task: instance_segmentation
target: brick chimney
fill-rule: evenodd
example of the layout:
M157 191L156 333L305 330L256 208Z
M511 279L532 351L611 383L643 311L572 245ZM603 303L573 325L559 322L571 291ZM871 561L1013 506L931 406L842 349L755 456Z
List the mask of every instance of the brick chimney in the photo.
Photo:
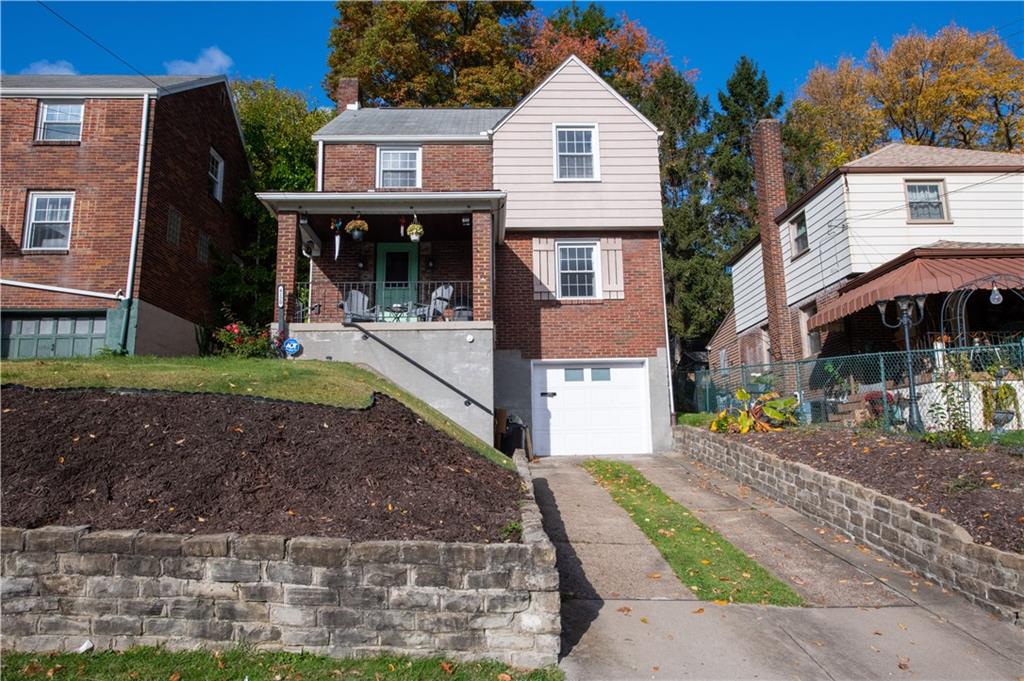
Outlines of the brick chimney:
M800 353L796 351L792 317L787 302L780 230L773 218L787 206L783 168L783 156L780 121L773 119L762 119L756 123L752 139L757 207L757 219L760 235L772 361L787 361L801 358Z
M359 82L357 78L341 77L338 81L334 93L334 99L336 103L336 109L339 114L347 109L359 109Z

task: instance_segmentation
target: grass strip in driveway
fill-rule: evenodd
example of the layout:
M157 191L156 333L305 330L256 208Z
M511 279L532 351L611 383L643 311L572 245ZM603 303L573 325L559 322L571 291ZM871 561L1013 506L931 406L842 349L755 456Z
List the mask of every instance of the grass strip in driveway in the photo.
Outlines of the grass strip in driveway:
M792 589L700 521L687 509L673 500L629 464L607 460L591 460L581 464L629 515L666 560L682 583L691 589L699 599L711 601L796 606L803 605L802 599Z
M314 681L337 681L341 679L373 679L395 681L478 681L558 681L565 678L559 670L551 668L529 672L513 669L498 662L451 662L440 658L414 659L387 656L357 659L337 659L307 654L258 652L235 649L217 653L201 651L171 652L156 648L136 648L123 652L48 655L35 653L6 653L0 660L3 679L10 681L60 679L65 678L86 681L116 681L167 680L240 681L246 677L251 681L293 680Z
M514 467L508 458L425 403L378 375L349 363L311 360L291 361L271 359L223 357L190 357L103 356L86 358L56 359L4 360L0 365L0 382L39 388L129 388L244 395L329 405L345 408L369 407L374 391L391 396L420 415L423 420L497 464L510 469Z

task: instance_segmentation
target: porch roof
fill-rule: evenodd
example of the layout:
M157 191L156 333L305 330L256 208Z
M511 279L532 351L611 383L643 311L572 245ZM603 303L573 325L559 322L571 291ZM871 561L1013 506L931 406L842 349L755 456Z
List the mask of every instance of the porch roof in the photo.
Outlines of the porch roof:
M503 241L505 223L504 217L506 193L502 191L434 192L259 192L256 196L271 213L292 212L323 215L416 213L421 214L460 213L479 211L488 211L494 215L494 233L496 241Z
M839 289L840 295L820 308L807 322L808 329L818 328L883 300L890 300L897 296L910 296L950 292L976 279L992 277L986 284L1012 288L1014 283L1003 275L1016 276L1024 271L1024 246L1017 244L979 244L947 242L938 242L929 246L914 249L852 280Z

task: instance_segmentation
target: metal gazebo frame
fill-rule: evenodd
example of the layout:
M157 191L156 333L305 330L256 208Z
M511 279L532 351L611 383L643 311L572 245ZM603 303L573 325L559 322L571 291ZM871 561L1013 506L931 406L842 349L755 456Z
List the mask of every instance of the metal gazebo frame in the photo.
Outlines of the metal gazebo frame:
M1019 290L1024 290L1024 277L1009 273L998 273L980 277L965 283L947 295L942 305L940 328L943 335L949 339L946 347L965 347L969 346L966 312L967 303L973 294L981 290L1001 289L1000 296L1004 292L1014 294L1024 301L1024 294Z

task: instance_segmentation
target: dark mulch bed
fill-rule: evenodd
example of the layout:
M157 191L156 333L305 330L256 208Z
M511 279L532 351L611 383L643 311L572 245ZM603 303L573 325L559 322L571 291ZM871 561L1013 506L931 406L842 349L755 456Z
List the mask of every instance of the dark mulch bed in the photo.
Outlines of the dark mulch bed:
M987 451L939 448L904 436L843 430L817 429L800 429L730 436L748 439L767 451L786 459L801 462L823 471L852 480L952 520L969 532L976 542L1015 552L1024 552L1024 459L1011 455L1010 448L993 448Z
M425 423L403 405L379 393L370 409L354 410L317 405L266 401L239 396L156 393L118 393L100 390L47 391L11 387L2 390L2 525L26 527L81 524L104 529L141 528L148 531L213 533L226 531L347 537L354 540L415 538L448 541L500 541L503 527L519 518L520 481L517 475L494 464Z

